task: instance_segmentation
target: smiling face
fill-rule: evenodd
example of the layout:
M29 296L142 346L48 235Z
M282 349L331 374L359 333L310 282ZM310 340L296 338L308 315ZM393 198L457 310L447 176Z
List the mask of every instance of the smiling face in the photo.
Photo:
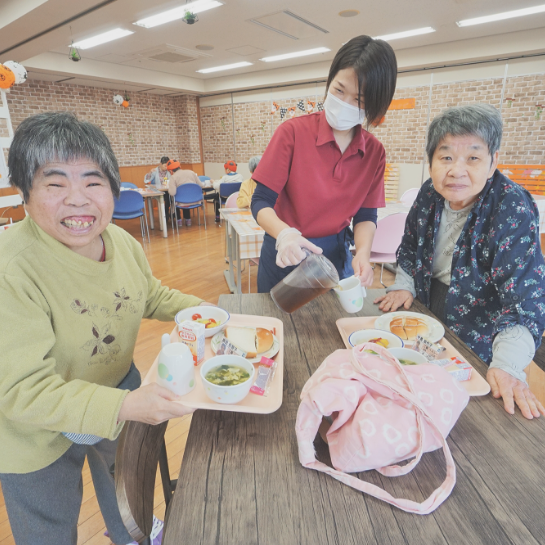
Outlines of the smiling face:
M344 68L346 69L339 70L331 82L331 83L327 91L336 97L352 106L364 109L363 96L360 102L358 100L358 81L356 73L353 68Z
M453 210L458 210L466 207L475 201L489 179L495 171L498 161L498 151L491 157L486 143L480 138L474 135L456 136L448 135L440 141L434 153L429 170L434 187L450 204Z
M48 234L74 251L89 258L99 260L102 252L101 234L111 221L114 208L114 200L109 180L97 164L87 159L83 158L70 163L56 162L48 163L37 171L33 179L28 201L25 205L26 211L38 226Z

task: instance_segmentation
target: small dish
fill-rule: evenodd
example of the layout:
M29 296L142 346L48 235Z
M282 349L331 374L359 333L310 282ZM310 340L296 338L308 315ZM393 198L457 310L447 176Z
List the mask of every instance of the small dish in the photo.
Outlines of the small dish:
M349 334L348 341L351 347L379 338L385 339L388 343L387 349L394 348L402 348L404 344L403 340L398 336L388 331L377 329L361 329Z
M205 328L205 338L212 337L219 332L221 332L226 326L230 319L230 314L226 311L218 307L205 305L206 306L189 307L177 313L175 317L175 321L177 325L186 320L194 321L193 317L197 315L204 319L214 319L219 325L215 327Z
M387 350L404 365L422 364L429 363L425 356L414 350L406 348L392 348ZM405 361L409 361L413 363L404 363Z
M212 357L201 366L200 373L204 390L210 399L215 402L225 404L234 404L239 402L247 396L254 381L255 369L253 365L247 359L240 356L232 355L222 355ZM206 380L206 374L212 369L222 365L235 365L242 368L248 372L250 376L247 380L239 384L230 386L223 386L215 384Z

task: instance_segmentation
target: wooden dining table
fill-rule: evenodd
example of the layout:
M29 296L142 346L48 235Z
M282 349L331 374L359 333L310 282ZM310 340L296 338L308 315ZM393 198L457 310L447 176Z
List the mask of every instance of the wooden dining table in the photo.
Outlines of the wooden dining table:
M198 410L193 416L176 489L168 515L163 545L274 545L453 544L460 545L545 544L545 417L527 421L518 411L511 416L503 409L503 402L490 396L472 397L447 439L456 464L456 484L450 497L433 513L423 516L407 513L355 490L322 473L303 468L299 463L295 424L301 389L327 355L344 346L335 322L340 317L380 315L381 311L371 302L385 290L369 290L363 309L355 315L347 315L332 292L326 293L289 316L278 310L268 295L221 295L219 305L231 313L272 316L281 319L284 325L284 385L282 407L272 414L260 415L220 411ZM394 496L422 502L445 478L444 454L440 450L425 454L413 472L405 476L389 478L372 471L361 473L359 477L385 489ZM445 336L473 366L478 373L486 374L487 366L446 327ZM330 464L327 446L318 435L315 442L318 459ZM416 300L411 310L434 316Z

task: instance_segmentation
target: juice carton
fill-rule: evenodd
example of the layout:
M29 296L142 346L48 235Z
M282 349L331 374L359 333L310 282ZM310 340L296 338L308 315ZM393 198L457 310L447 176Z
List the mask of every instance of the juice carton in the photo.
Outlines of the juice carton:
M197 365L203 361L205 353L205 325L194 321L187 320L178 324L178 333L180 342L184 343L189 347L193 357L194 365Z

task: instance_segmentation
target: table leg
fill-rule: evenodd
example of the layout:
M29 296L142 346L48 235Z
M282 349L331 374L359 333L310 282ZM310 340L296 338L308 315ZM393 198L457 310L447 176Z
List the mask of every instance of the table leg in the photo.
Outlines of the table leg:
M237 270L237 293L240 294L242 293L241 278L241 270L240 247L240 241L237 233L235 231L236 244L236 248Z
M145 199L147 200L148 205L149 215L150 229L154 229L154 219L153 210L152 199L150 198Z
M167 225L165 210L165 206L164 195L161 195L160 197L159 212L160 218L162 222L163 236L164 238L168 238Z
M229 288L230 292L234 294L238 293L237 288L234 277L233 262L235 254L234 249L234 237L236 236L236 232L232 229L230 229L230 225L228 221L226 221L226 230L225 228L226 235L227 253L229 261L229 269L224 271L224 275Z

